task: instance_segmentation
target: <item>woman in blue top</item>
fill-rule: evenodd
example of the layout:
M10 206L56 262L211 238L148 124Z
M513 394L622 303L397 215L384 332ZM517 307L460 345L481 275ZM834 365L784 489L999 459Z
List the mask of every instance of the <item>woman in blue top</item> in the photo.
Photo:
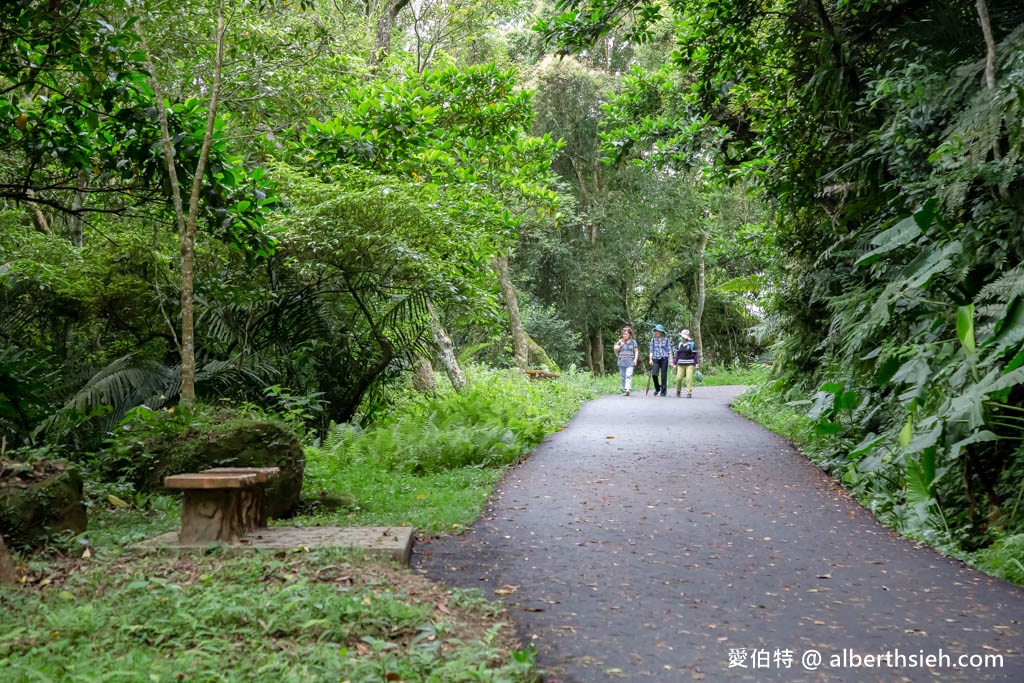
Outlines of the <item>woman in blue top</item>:
M672 343L666 336L665 328L660 324L655 326L653 339L651 340L649 357L655 392L655 396L666 396L667 390L667 373L672 353Z
M676 396L680 398L682 385L685 376L688 398L692 398L694 374L699 367L699 356L689 330L684 329L680 333L680 340L674 355L674 365L677 369L676 390Z
M633 331L631 327L627 326L622 329L621 338L615 342L614 349L617 359L624 395L629 397L631 387L633 372L638 359L638 346L633 336Z

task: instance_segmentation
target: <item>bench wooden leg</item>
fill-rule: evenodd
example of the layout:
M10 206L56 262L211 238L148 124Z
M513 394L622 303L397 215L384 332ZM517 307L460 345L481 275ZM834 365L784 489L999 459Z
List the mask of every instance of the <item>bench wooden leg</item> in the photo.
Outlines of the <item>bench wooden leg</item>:
M181 531L179 537L179 542L186 545L219 542L231 544L236 543L245 533L243 522L246 516L242 509L241 489L230 489L208 490L185 490L181 514Z
M244 488L239 490L241 522L240 523L244 534L267 526L267 520L266 509L264 505L265 493L263 485L258 485Z

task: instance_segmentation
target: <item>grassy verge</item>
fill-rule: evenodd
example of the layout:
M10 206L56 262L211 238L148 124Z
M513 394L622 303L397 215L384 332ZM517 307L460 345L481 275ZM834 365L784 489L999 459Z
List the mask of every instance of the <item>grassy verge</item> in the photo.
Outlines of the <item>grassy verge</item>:
M471 593L441 589L421 577L381 564L336 552L320 552L230 557L214 553L197 557L132 557L102 554L27 574L22 589L0 591L0 681L255 681L533 681L533 653L517 650L511 629L499 607Z
M457 532L477 519L507 465L517 461L549 434L563 427L582 404L600 393L614 393L614 381L607 378L596 382L588 375L568 372L555 381L532 381L519 373L475 368L470 371L471 386L458 395L449 391L408 401L398 412L364 430L345 425L336 427L319 448L308 448L305 488L309 499L308 512L297 520L299 524L410 525L434 534Z

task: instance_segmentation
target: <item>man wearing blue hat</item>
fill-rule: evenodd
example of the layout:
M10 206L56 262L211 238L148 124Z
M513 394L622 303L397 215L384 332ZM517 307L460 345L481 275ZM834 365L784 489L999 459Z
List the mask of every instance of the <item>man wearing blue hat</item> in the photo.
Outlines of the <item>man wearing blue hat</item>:
M659 324L654 329L654 336L650 343L649 350L649 357L656 396L667 396L667 376L669 361L673 350L671 342L666 336L665 328Z

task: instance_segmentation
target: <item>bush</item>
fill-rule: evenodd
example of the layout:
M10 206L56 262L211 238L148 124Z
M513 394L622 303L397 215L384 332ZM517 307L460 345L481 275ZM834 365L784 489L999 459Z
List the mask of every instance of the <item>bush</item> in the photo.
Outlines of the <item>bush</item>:
M974 553L967 558L969 562L981 570L1020 585L1024 585L1024 534L1017 534L1000 539L987 548Z
M580 405L597 394L583 376L572 372L553 382L534 382L518 372L476 369L470 371L471 384L461 394L450 393L421 398L402 412L365 430L349 426L338 426L325 444L325 450L338 461L369 460L386 469L416 473L437 472L465 467L501 466L513 462L535 445L547 434L564 425Z

